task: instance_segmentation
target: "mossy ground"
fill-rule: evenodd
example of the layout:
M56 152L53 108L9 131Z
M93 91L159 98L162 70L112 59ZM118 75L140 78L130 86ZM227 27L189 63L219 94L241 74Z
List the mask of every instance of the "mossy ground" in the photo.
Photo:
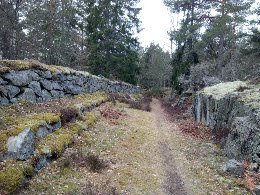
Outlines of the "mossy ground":
M27 177L31 177L33 174L33 168L31 164L24 162L19 162L11 160L9 160L5 162L2 168L2 170L0 170L0 194L5 194L14 192L17 190L17 186L21 186L23 183L25 178Z

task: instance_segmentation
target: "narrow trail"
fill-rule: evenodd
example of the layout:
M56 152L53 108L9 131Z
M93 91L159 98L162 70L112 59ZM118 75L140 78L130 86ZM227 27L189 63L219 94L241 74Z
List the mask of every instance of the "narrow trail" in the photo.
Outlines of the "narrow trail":
M169 144L170 140L169 139L169 128L173 128L166 123L166 117L164 112L162 108L161 109L161 104L158 99L153 99L152 103L151 104L152 111L154 114L156 118L157 139L159 156L161 157L161 165L165 173L165 177L163 183L163 187L165 194L183 195L187 194L184 183L180 175L177 170L178 170L178 168L175 163L175 156L174 156L171 144Z

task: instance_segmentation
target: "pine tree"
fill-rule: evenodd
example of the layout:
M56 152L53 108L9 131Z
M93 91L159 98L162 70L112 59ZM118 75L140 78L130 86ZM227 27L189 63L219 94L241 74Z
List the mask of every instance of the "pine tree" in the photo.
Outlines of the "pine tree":
M119 79L127 82L134 83L136 82L136 74L137 70L138 54L137 52L139 44L137 40L134 36L135 31L138 31L139 26L139 22L137 15L140 9L136 8L135 7L137 0L131 0L127 1L121 0L89 0L86 12L89 13L87 20L87 40L89 56L88 57L88 64L91 70L95 74L100 74L106 77Z
M28 58L32 58L37 59L49 64L57 64L71 66L78 65L82 63L79 58L80 54L84 53L85 48L82 44L82 39L85 39L86 36L82 37L82 31L83 29L81 21L83 20L80 15L81 6L85 6L85 4L78 4L82 1L71 0L73 1L57 0L59 1L53 0L49 1L41 0L30 0L30 4L26 13L25 26L26 31L27 29L27 42L29 43L28 50Z

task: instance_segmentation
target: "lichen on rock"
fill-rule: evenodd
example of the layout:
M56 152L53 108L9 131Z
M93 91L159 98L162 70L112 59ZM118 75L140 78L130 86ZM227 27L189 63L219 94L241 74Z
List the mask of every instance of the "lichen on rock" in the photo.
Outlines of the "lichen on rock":
M218 138L223 147L226 154L231 158L235 158L239 159L248 158L255 162L260 163L260 151L258 147L260 143L260 84L251 84L248 82L236 81L234 82L229 82L223 83L210 87L208 87L199 92L196 97L194 103L194 112L196 120L209 126L216 138Z

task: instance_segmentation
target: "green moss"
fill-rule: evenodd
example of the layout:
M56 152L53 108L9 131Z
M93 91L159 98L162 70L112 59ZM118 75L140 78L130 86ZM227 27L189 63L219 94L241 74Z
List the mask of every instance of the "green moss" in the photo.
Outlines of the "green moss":
M93 112L89 112L87 113L83 116L83 120L87 125L87 127L93 127L97 120L97 118Z
M64 193L67 194L74 194L78 192L78 185L76 183L72 182L65 182L63 188Z
M132 98L137 101L143 98L143 95L141 94L134 94L130 96L132 97Z
M41 141L41 143L37 146L37 150L38 150L41 156L43 154L52 155L56 154L54 155L60 156L66 147L68 147L68 145L72 143L73 137L73 136L67 133L55 133L63 130L62 128L54 133L49 135Z
M260 109L260 84L255 85L249 84L246 82L238 81L234 81L236 82L229 82L221 83L217 85L210 87L205 88L201 93L203 93L207 95L211 95L216 99L220 99L229 94L235 94L238 98L238 100L244 103L254 109ZM245 88L245 90L241 91L239 89L243 88L241 89Z
M82 107L90 107L94 105L97 106L105 102L109 99L107 94L103 92L95 92L97 93L88 94L84 94L78 95L74 97L76 100L80 102ZM78 104L73 105L71 106L78 108Z
M35 60L1 60L0 63L0 74L3 73L9 72L12 70L23 70L34 69L47 70L51 72L52 74L56 74L57 72L61 72L65 74L70 74L79 73L83 75L89 75L89 73L85 72L77 71L73 69L67 67L52 65L47 65Z
M30 67L30 63L29 61L15 60L2 60L4 61L0 61L0 73L4 73L9 71L12 70L25 70L30 68L31 66Z
M73 141L74 136L78 135L82 130L82 126L76 122L77 123L72 123L67 126L63 128L59 129L53 133L48 135L37 144L36 148L40 155L46 154L49 155L54 155L61 156L61 155L63 152Z
M5 163L3 170L0 171L0 194L2 189L3 193L11 193L15 191L21 186L24 181L25 177L30 176L32 176L33 172L33 168L31 165L14 161L12 160L10 160Z

